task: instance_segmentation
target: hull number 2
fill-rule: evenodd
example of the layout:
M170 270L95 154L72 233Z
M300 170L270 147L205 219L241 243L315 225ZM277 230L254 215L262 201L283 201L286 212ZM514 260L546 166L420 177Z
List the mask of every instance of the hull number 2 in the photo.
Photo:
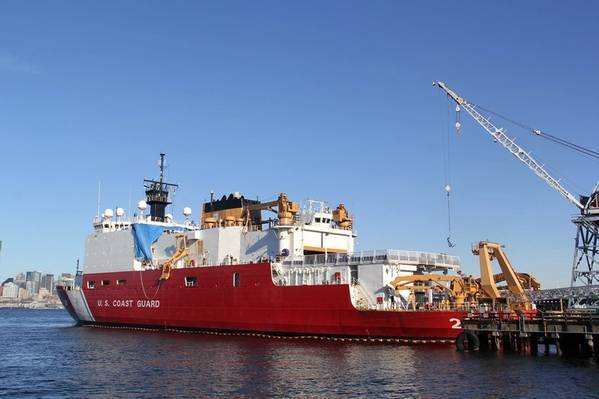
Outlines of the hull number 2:
M461 320L457 318L451 318L450 317L449 322L452 323L451 329L461 329Z

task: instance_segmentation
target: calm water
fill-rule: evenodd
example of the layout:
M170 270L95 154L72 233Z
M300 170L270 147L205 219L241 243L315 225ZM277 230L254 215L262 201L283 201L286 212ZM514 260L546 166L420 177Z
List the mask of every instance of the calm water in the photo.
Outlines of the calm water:
M31 398L55 397L68 398L161 397L411 397L435 398L494 397L500 398L599 397L599 369L593 359L563 359L554 355L533 357L516 355L476 354L459 354L451 347L409 346L327 342L308 340L281 340L233 336L219 336L74 327L67 313L61 310L22 310L0 309L0 397Z

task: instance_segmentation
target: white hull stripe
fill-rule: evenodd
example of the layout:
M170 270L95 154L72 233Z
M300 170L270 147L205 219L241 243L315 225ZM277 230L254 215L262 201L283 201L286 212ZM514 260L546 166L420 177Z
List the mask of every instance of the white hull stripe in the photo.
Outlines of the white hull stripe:
M76 313L78 318L83 321L95 321L95 320L91 312L82 289L74 290L67 291L68 296L71 303Z

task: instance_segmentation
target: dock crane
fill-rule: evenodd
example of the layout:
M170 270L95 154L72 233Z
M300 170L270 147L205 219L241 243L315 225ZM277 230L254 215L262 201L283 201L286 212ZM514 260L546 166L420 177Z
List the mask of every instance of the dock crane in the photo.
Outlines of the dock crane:
M449 88L444 82L437 81L432 84L438 87L446 93L458 106L457 110L461 107L497 142L524 164L540 178L580 210L580 215L571 220L576 225L577 231L571 277L571 287L581 282L585 285L589 286L599 282L599 182L595 187L591 195L577 197L572 194L556 179L527 151L517 144L506 135L506 130L495 126L489 119L479 112L476 105L468 101ZM542 134L540 130L534 128L533 133L538 135Z

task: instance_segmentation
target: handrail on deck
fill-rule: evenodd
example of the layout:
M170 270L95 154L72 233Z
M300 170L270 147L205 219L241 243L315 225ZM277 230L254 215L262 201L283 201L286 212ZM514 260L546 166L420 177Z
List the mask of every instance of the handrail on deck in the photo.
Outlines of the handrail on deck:
M285 266L320 266L349 265L385 263L399 263L411 265L428 266L457 270L460 266L460 258L456 256L440 253L432 253L426 252L386 249L384 250L370 250L344 254L340 253L321 254L297 256L291 256L284 259L282 263Z

